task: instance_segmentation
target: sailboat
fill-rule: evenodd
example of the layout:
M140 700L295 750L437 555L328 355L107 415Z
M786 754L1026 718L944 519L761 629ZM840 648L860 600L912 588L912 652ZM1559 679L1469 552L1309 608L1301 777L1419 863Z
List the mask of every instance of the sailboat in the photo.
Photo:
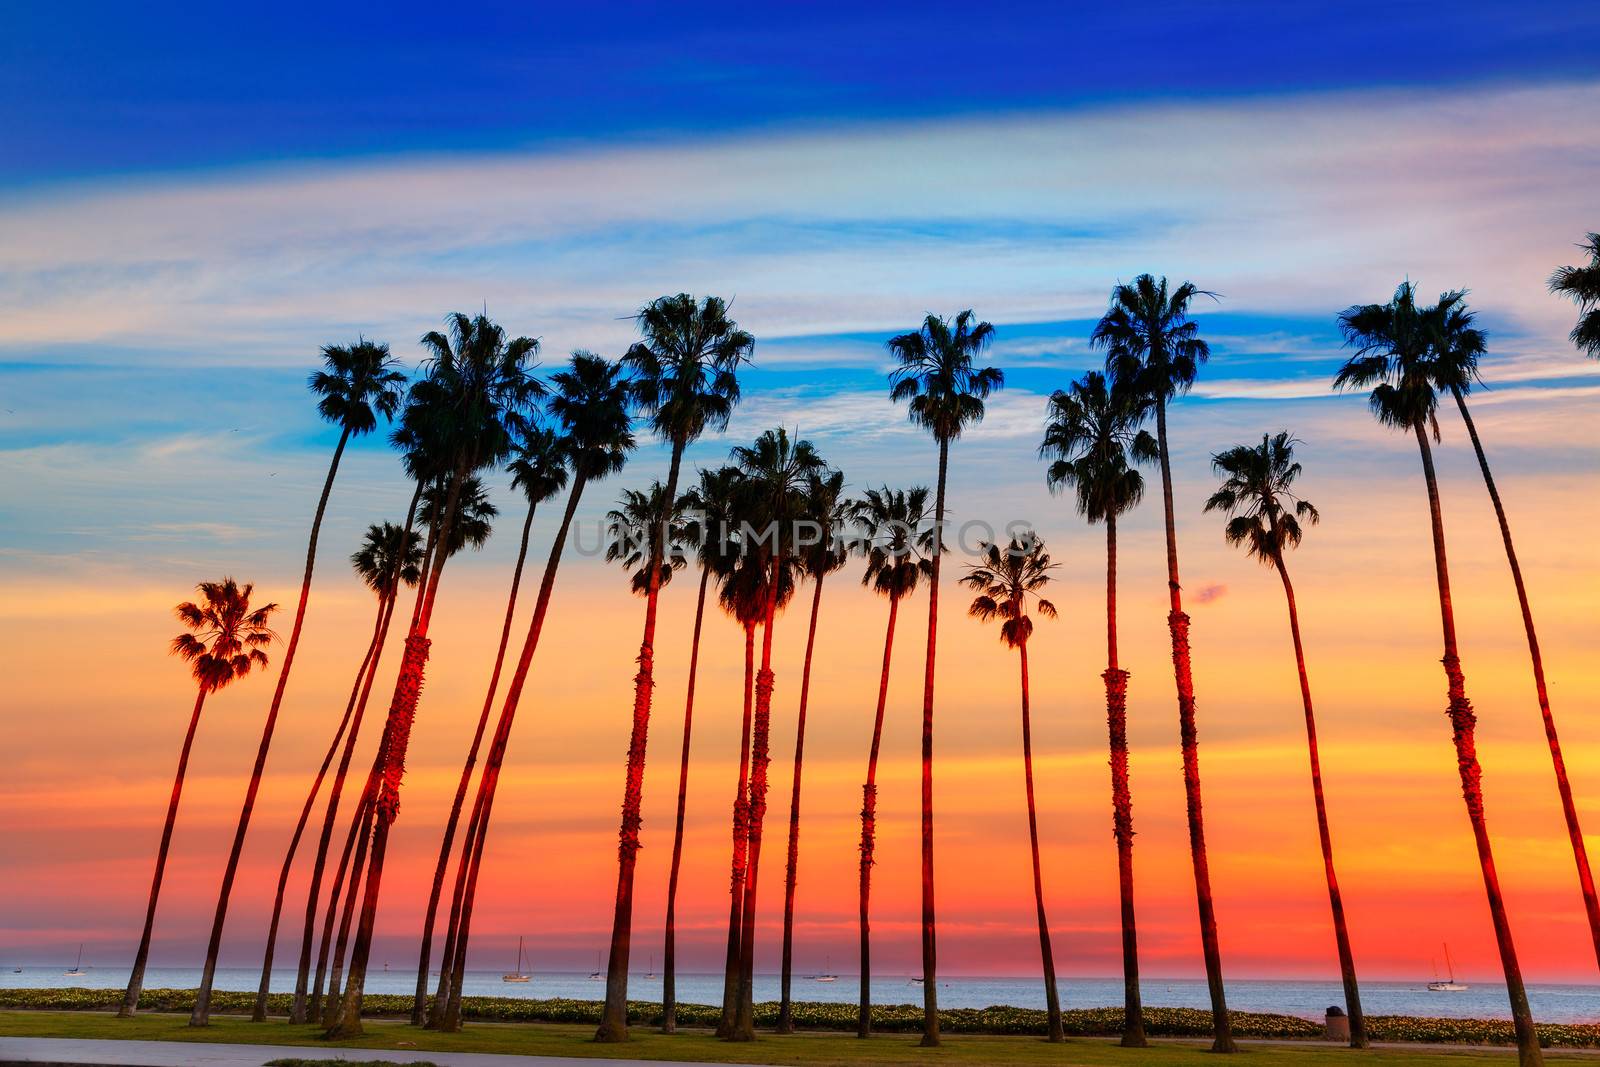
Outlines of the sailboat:
M650 962L649 966L649 970L645 976L645 980L654 980L658 978L654 968L654 957L652 952L649 958Z
M1438 992L1449 992L1466 991L1470 987L1466 984L1457 982L1454 977L1453 965L1446 942L1444 948L1447 964L1448 979L1444 980L1438 980L1435 964L1435 979L1427 983L1427 990Z
M595 981L603 980L605 977L601 970L601 954L597 950L596 957L596 969L588 975L589 979Z
M63 972L64 976L72 977L83 976L85 973L82 967L83 943L80 943L76 962L73 968Z
M831 957L825 957L825 971L813 977L814 981L822 983L831 983L837 981L838 976L831 972Z
M524 955L524 937L519 936L517 962L515 972L502 974L502 981L506 983L526 983L530 981L530 976L523 971Z

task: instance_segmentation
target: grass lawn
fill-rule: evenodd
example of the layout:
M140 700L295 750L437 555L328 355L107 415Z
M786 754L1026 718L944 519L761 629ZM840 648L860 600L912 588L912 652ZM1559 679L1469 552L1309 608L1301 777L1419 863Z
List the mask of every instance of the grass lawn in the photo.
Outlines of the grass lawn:
M543 1024L479 1023L456 1035L437 1034L394 1021L366 1020L366 1037L338 1043L322 1041L316 1028L278 1021L256 1024L239 1017L215 1017L207 1029L190 1029L184 1015L145 1014L128 1021L100 1012L41 1012L0 1010L0 1036L197 1041L272 1045L551 1055L832 1067L950 1064L1157 1065L1217 1067L1218 1061L1199 1041L1163 1040L1146 1050L1125 1050L1101 1039L1076 1039L1055 1047L1030 1037L953 1036L935 1051L917 1048L915 1035L885 1035L863 1042L848 1034L807 1033L784 1037L762 1034L754 1044L728 1044L700 1031L667 1036L639 1027L627 1045L595 1045L591 1026ZM1363 1052L1309 1042L1245 1045L1240 1057L1256 1067L1320 1067L1333 1064L1411 1067L1460 1067L1465 1063L1515 1063L1515 1050L1457 1050L1388 1048ZM1577 1059L1585 1054L1547 1050L1547 1057Z

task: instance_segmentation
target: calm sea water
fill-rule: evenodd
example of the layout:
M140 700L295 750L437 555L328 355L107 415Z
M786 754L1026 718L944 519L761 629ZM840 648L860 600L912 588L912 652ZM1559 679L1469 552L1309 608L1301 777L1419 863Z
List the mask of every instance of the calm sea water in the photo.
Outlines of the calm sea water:
M1423 982L1363 982L1362 1000L1367 1013L1474 1018L1509 1018L1504 986L1474 981L1465 992L1439 993L1427 991ZM1327 1007L1344 1002L1338 982L1267 980L1240 980L1227 982L1228 1005L1235 1010L1282 1013L1320 1020ZM499 972L473 971L464 980L465 994L522 998L602 999L604 983L581 973L536 973L528 984L503 984ZM1044 1008L1042 979L951 977L940 979L940 1004L945 1007L982 1007L997 1005ZM1600 1023L1600 986L1535 984L1527 987L1535 1017L1546 1022ZM59 966L24 965L22 972L0 971L0 988L123 988L129 971L118 967L87 968L84 977L67 977ZM1144 1003L1150 1006L1208 1007L1205 982L1191 979L1152 979L1142 983ZM1058 983L1066 1007L1095 1007L1121 1005L1121 979L1068 978ZM842 974L831 984L796 975L792 992L797 1000L855 1002L859 994L855 977ZM680 1002L720 1004L723 977L719 974L680 974L677 985ZM874 1003L920 1003L922 989L907 976L882 976L873 981ZM415 973L398 968L385 972L380 964L368 977L368 992L405 994L414 991ZM194 988L200 979L198 969L150 967L145 988ZM254 991L259 981L259 970L221 967L217 975L217 988ZM660 998L661 979L640 973L630 979L630 994L637 999ZM757 975L756 1000L778 1000L778 975ZM273 990L292 990L294 971L274 969Z

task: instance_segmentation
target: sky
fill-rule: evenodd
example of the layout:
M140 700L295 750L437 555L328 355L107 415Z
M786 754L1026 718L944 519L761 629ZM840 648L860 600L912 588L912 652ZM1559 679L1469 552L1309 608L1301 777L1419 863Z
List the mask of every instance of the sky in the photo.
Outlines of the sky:
M887 337L968 307L993 324L1006 386L952 458L954 520L1033 523L1062 567L1033 647L1033 717L1047 896L1061 974L1118 974L1117 897L1103 722L1104 539L1047 490L1037 452L1045 396L1100 362L1086 341L1112 285L1148 269L1214 291L1195 311L1214 356L1171 418L1178 534L1193 634L1208 834L1226 973L1238 977L1336 975L1281 587L1202 514L1212 452L1285 428L1301 439L1304 490L1325 516L1292 559L1316 701L1334 838L1359 969L1369 977L1422 978L1444 939L1462 975L1488 982L1498 962L1450 751L1425 501L1415 447L1328 385L1344 354L1334 316L1414 279L1425 294L1465 287L1492 340L1472 404L1513 522L1580 812L1600 853L1600 673L1595 666L1597 374L1565 341L1575 310L1546 293L1545 279L1600 222L1600 16L1576 5L1390 5L893 6L532 8L333 10L15 4L0 20L0 633L5 960L130 960L174 761L191 702L170 607L225 573L292 603L310 514L334 441L303 388L322 344L377 337L415 367L417 338L453 310L486 311L512 333L539 337L546 369L579 347L619 355L644 301L673 291L724 295L758 344L733 424L690 449L697 466L779 424L810 438L855 488L931 483L936 453L887 398ZM665 474L665 449L644 437L628 468L584 498L580 550L568 556L512 746L474 925L474 966L500 966L525 934L537 965L587 970L607 935L640 603L594 552L597 524L620 492ZM1459 419L1443 411L1438 458L1468 689L1478 709L1489 818L1525 970L1533 980L1593 981L1595 972L1499 534ZM937 797L941 967L953 974L1036 974L1014 654L964 612L957 549L941 602ZM224 964L258 960L276 865L361 653L374 604L344 562L368 523L400 518L410 493L380 433L347 452L329 508L310 611L223 945ZM849 970L854 956L857 811L886 613L850 565L823 596L807 741L797 968ZM1200 975L1166 628L1160 515L1153 497L1123 523L1120 600L1130 719L1141 953L1148 976ZM378 958L412 956L443 818L492 661L522 512L500 475L501 529L447 572L378 928ZM154 964L196 961L274 674L220 693L202 720L158 920ZM714 616L702 652L679 938L687 971L720 961L739 712L740 631ZM892 973L917 967L917 721L925 600L901 612L881 774L874 955ZM664 594L635 929L640 953L659 947L694 582ZM784 833L805 620L801 600L778 623L771 842ZM775 969L780 910L763 907L760 960ZM763 866L764 900L781 900L781 848ZM531 558L543 560L556 517L536 515Z

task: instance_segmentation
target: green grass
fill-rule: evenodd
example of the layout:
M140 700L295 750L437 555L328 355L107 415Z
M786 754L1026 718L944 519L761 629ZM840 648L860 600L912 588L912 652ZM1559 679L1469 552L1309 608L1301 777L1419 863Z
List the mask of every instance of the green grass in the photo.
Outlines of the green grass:
M337 1042L322 1041L316 1028L277 1021L256 1024L239 1017L215 1017L210 1028L192 1029L182 1015L146 1014L124 1021L109 1013L81 1011L63 1012L0 1011L0 1036L191 1041L330 1048L402 1049L420 1052L469 1052L726 1063L758 1063L799 1067L887 1067L983 1064L1047 1064L1059 1067L1107 1065L1173 1067L1216 1067L1219 1061L1199 1041L1163 1040L1143 1051L1122 1050L1106 1039L1080 1038L1054 1047L1035 1037L962 1035L947 1037L941 1049L920 1049L913 1035L891 1034L864 1041L838 1033L807 1033L786 1037L763 1035L753 1044L728 1044L702 1031L664 1035L639 1026L624 1045L595 1045L591 1026L566 1024L486 1023L471 1025L461 1034L437 1034L394 1021L365 1021L365 1037ZM1341 1047L1307 1042L1245 1045L1239 1059L1254 1067L1355 1067L1457 1067L1476 1062L1502 1064L1515 1062L1513 1050L1383 1049L1357 1052ZM1548 1050L1550 1058L1564 1058L1560 1051Z
M266 1061L263 1067L326 1067L330 1064L354 1063L364 1067L440 1067L431 1061L415 1060L402 1061L388 1060L362 1060L352 1061L341 1059L330 1060L325 1058L283 1057Z

